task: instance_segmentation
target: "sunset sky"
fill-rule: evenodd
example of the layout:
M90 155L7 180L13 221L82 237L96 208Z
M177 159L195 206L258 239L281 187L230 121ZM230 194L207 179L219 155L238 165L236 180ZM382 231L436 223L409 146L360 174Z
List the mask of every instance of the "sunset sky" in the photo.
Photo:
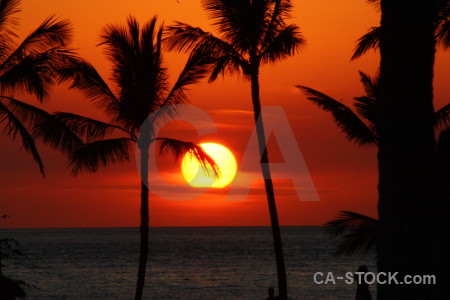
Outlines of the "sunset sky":
M341 210L351 210L376 217L377 184L376 151L372 148L360 148L348 141L336 127L329 114L309 103L295 85L308 86L350 104L353 97L362 95L363 91L358 74L359 70L375 76L379 60L378 53L371 52L356 61L349 62L356 40L371 27L379 24L379 13L363 0L295 0L294 18L289 21L299 25L308 44L301 53L274 66L264 66L261 71L261 97L263 106L283 106L320 199L314 202L299 201L290 180L275 180L275 188L281 225L321 225ZM14 142L0 134L0 214L8 214L12 217L1 221L0 227L123 227L138 226L140 198L139 177L134 159L130 163L106 167L95 174L70 175L64 156L42 145L40 147L46 168L47 178L43 179L30 156L21 150L19 141ZM47 17L53 15L70 20L74 29L73 48L96 67L104 78L110 78L110 66L98 44L101 31L106 24L124 24L130 13L143 23L158 14L159 23L171 24L175 19L212 31L199 0L137 0L131 1L109 0L84 0L72 1L50 0L23 0L22 10L17 16L21 21L19 35L21 40ZM175 201L150 193L150 226L252 226L271 225L262 180L244 182L234 182L232 187L208 190L198 197L199 190L191 187L192 196L190 200ZM191 89L191 104L207 112L214 121L218 131L213 134L197 137L191 125L182 123L174 124L166 131L174 136L194 138L196 142L215 142L225 145L233 152L239 165L253 129L249 83L240 78L230 76L210 84L205 81ZM103 119L103 115L79 93L63 85L55 88L51 96L41 107L51 112L58 111L72 112ZM435 72L435 106L439 108L450 99L450 85L446 82L450 68L450 52L438 51ZM165 191L172 183L181 182L180 162L167 157L158 161L159 170L170 183L161 182L158 191ZM174 81L187 57L180 54L166 53L164 60ZM231 188L238 188L251 184L251 192L241 201L229 201L227 196ZM274 162L282 161L275 138L270 140ZM239 170L247 177L261 176L258 171ZM14 95L38 106L38 101L29 96ZM181 128L182 132L174 133L174 129Z

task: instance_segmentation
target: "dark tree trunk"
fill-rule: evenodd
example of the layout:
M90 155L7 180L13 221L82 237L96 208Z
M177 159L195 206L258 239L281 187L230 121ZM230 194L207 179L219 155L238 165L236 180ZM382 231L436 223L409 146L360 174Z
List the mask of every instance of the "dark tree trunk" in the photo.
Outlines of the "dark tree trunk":
M442 294L441 299L450 299L450 220L450 143L450 127L442 132L440 136L437 148L436 164L438 177L437 180L439 200L439 211L441 212L439 220L439 227L440 249L439 253L440 263L440 270L441 280L440 285Z
M141 163L141 205L140 214L141 218L140 231L140 251L139 260L138 275L136 289L135 300L141 300L142 298L145 279L148 254L149 245L148 247L149 237L148 238L149 230L149 201L148 178L148 145L139 145L142 146L140 150L141 160L140 165Z
M269 165L268 152L266 148L266 141L265 134L261 112L261 108L259 90L259 77L257 68L253 69L251 79L251 90L255 123L257 132L259 149L261 157L261 168L264 179L265 187L269 209L274 245L276 259L278 282L280 300L287 300L287 281L281 236L275 199L273 183Z
M380 140L378 156L379 176L379 234L377 243L378 263L378 272L399 272L398 279L402 280L404 275L437 275L437 255L438 249L436 212L437 202L434 192L434 182L433 159L435 148L433 125L433 70L435 50L434 27L436 0L382 0L382 10L380 50L381 55L380 78L381 95L380 100ZM385 284L378 286L378 299L391 300L437 299L436 285L405 285Z

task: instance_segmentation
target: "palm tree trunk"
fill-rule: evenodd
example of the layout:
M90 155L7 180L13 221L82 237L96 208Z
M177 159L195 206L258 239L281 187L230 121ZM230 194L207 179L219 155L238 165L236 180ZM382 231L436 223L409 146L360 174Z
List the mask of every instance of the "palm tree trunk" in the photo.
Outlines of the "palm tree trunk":
M434 26L436 0L382 0L382 9L380 51L381 55L380 76L380 139L378 157L379 179L379 233L377 242L378 272L399 272L398 279L402 280L404 275L437 275L437 200L434 193L434 179L433 160L435 145L433 125L433 70L435 51ZM438 299L435 285L384 284L378 286L378 299L393 300Z
M261 167L264 179L265 187L269 209L270 215L276 260L279 292L279 296L281 300L287 300L287 282L281 237L277 211L272 178L269 165L268 152L266 146L266 141L262 117L261 114L261 108L259 90L259 78L258 71L256 70L252 72L251 79L251 90L253 106L254 117L258 139L258 142L261 159Z
M139 260L138 275L136 289L135 300L141 300L142 298L145 279L147 262L149 246L148 244L149 240L149 201L148 178L148 146L144 145L140 150L141 158L141 204L140 215L141 219L140 230L140 251Z

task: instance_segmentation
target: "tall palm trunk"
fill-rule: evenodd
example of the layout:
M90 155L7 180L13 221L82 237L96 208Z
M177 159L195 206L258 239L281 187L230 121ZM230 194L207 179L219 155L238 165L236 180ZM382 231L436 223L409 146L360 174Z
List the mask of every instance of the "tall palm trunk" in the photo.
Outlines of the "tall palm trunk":
M382 33L380 43L381 62L380 69L380 121L378 162L379 174L379 234L377 242L378 272L399 272L398 279L402 280L404 275L437 274L436 198L434 194L433 159L435 144L433 125L433 69L435 52L434 29L435 0L382 0L382 18L381 23ZM428 285L385 284L378 286L378 299L391 300L437 299L436 286Z
M264 179L265 187L269 209L270 215L276 260L279 292L279 296L281 300L287 300L287 282L281 237L277 211L272 178L269 165L268 152L266 146L266 141L265 134L261 112L261 108L259 90L259 76L257 68L254 68L251 75L251 90L253 106L254 117L258 139L259 150L261 158L261 167Z
M148 247L149 237L149 201L148 178L148 161L149 157L148 150L148 145L146 144L140 148L141 162L141 204L140 215L141 219L140 230L140 251L139 260L138 275L136 289L135 300L141 300L142 298L145 279L147 262L149 246Z

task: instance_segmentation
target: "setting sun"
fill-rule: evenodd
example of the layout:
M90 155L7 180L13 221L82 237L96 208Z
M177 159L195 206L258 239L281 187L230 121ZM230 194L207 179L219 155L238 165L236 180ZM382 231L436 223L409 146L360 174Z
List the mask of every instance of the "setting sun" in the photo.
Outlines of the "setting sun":
M222 145L215 143L202 143L200 145L209 156L215 161L218 166L220 171L220 176L215 179L211 172L209 173L203 169L197 159L196 159L189 153L186 154L183 159L181 164L182 172L184 178L188 184L194 187L204 187L223 188L230 184L234 179L237 169L237 164L233 154L229 149Z

